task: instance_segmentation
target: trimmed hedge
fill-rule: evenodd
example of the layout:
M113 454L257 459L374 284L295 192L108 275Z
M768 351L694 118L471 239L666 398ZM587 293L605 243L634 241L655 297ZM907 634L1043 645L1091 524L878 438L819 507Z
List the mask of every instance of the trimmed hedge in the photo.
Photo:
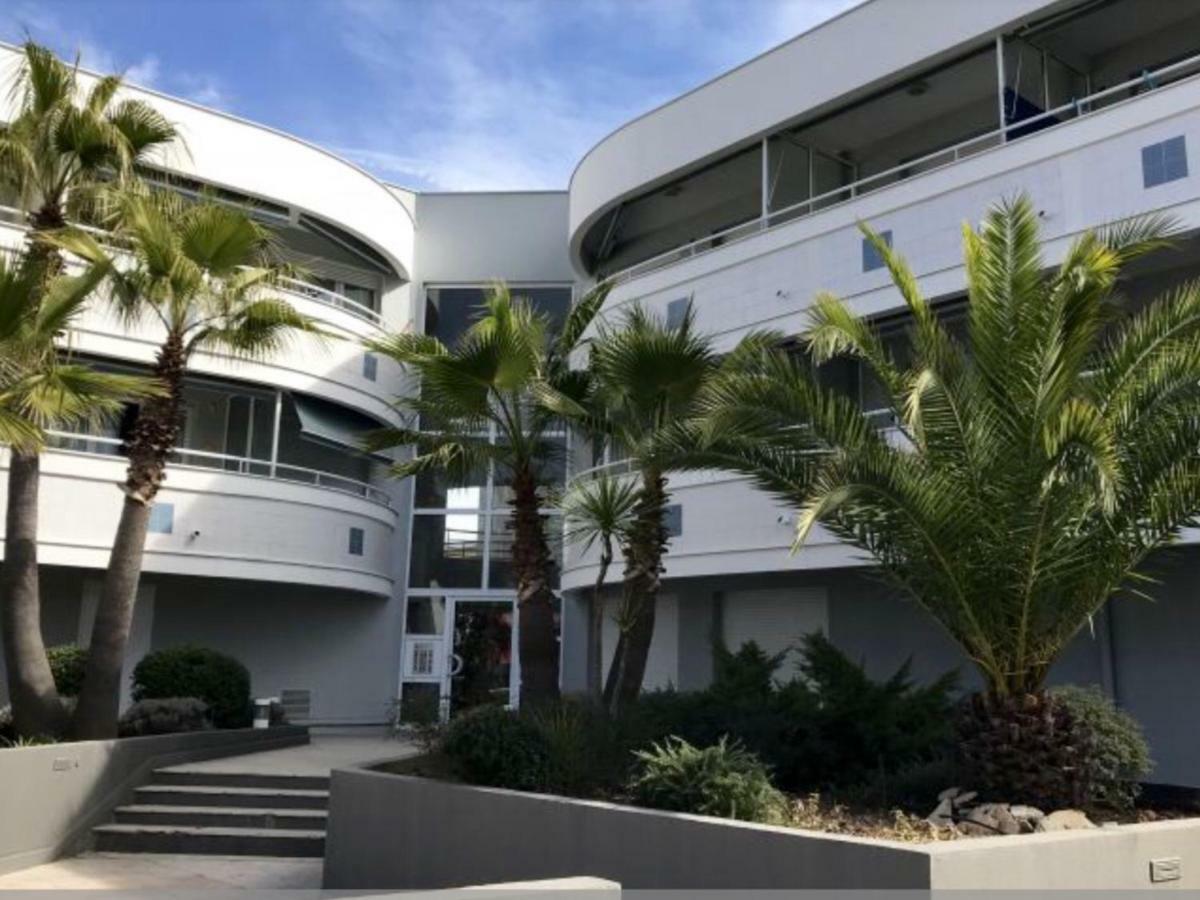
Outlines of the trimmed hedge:
M193 645L180 645L150 653L139 662L134 671L132 696L135 701L174 698L196 698L206 703L213 726L226 729L250 727L253 719L250 675L245 666L232 657L214 650Z

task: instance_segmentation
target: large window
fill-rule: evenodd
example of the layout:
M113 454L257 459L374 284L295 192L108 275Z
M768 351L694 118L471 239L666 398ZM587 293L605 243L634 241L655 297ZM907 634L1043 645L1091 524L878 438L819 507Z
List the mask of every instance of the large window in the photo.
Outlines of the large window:
M436 337L447 345L453 345L478 317L489 290L488 286L427 286L426 294L425 333ZM536 308L550 318L552 326L556 327L562 323L570 309L572 297L572 287L563 285L510 285L509 290L514 296L527 298Z

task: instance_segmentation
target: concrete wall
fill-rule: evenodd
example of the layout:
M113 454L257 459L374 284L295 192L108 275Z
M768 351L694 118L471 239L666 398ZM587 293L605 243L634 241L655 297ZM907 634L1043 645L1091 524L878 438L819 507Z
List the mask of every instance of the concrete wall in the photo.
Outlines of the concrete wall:
M0 874L31 866L86 849L92 828L106 819L155 768L309 742L306 729L282 728L257 730L216 731L104 741L94 741L0 750L0 794L3 798L3 812L0 816Z
M562 877L578 871L620 882L625 889L1124 889L1151 888L1151 860L1180 860L1182 879L1161 886L1200 888L1200 819L1075 832L971 839L943 843L913 844L854 838L556 797L466 786L362 770L340 770L333 773L323 886L327 889L454 887L483 882Z
M479 788L361 770L340 770L333 772L323 886L327 889L382 888L425 889L504 881L561 877L582 873L619 882L625 889L856 888L927 888L929 860L911 845L814 835L791 830L547 796Z
M330 588L236 581L225 579L166 578L157 581L152 647L156 649L182 643L195 643L229 653L249 667L254 696L279 696L283 690L311 691L311 724L376 724L387 721L390 700L394 697L399 658L403 603Z

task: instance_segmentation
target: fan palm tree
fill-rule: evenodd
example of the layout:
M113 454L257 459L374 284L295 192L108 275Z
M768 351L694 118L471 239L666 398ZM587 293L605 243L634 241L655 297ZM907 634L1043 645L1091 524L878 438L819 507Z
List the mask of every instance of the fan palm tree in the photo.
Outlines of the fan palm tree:
M602 472L595 477L571 485L558 504L563 514L566 541L580 545L583 554L598 546L599 554L597 575L591 595L588 665L588 691L598 703L603 698L603 623L604 613L603 590L614 555L614 541L624 547L638 497L638 488L633 480Z
M75 715L74 730L84 740L114 735L119 698L119 682L141 570L150 509L165 477L167 462L178 442L183 414L182 379L195 352L218 352L242 359L264 359L278 353L296 332L322 333L314 323L270 291L281 271L272 261L273 234L240 211L214 202L191 203L170 192L126 192L115 199L114 241L127 249L127 255L106 247L87 231L72 229L52 237L56 245L82 260L93 277L104 279L113 308L130 329L151 321L163 335L152 372L164 391L139 407L126 447L129 463L123 487L125 498L94 623L84 683Z
M586 373L586 394L583 404L547 397L542 399L592 433L605 439L612 450L626 454L638 484L636 501L626 532L622 600L618 616L619 636L604 692L605 701L614 711L633 701L640 692L653 634L663 558L669 541L664 521L668 499L666 472L683 465L691 452L685 441L675 440L679 427L697 413L696 404L710 381L733 370L779 338L766 334L750 334L726 357L718 354L710 338L697 332L690 308L676 327L634 305L613 324L603 323L593 344Z
M965 340L951 334L919 291L909 266L868 228L863 229L887 265L910 316L911 360L902 365L889 354L876 328L830 295L816 298L803 340L816 363L844 354L859 360L883 386L898 425L893 437L875 430L851 399L819 384L808 362L779 352L764 354L755 369L727 377L708 394L703 432L722 466L747 473L765 490L799 508L797 547L819 526L869 554L900 589L935 618L977 668L985 686L968 727L993 751L1019 732L1043 737L1037 727L1012 728L1055 718L1043 688L1049 669L1066 645L1114 594L1139 594L1147 558L1195 520L1200 507L1200 286L1192 282L1167 293L1136 313L1121 309L1113 291L1126 263L1163 245L1171 223L1154 218L1086 233L1074 241L1057 269L1048 270L1040 254L1037 212L1024 196L994 207L978 229L963 229L969 302Z
M9 87L12 119L0 125L0 189L13 196L27 216L30 232L26 244L31 270L39 276L27 285L36 306L63 267L59 251L43 237L64 225L70 211L87 209L89 198L101 180L132 178L135 166L177 138L174 127L148 105L133 99L117 100L122 81L118 76L101 77L85 92L75 67L68 66L43 47L28 41L22 48L21 64ZM8 529L9 549L0 586L0 604L13 622L37 623L38 588L36 542L15 553L11 549L14 534L31 535L36 531L37 505L38 443L12 443L8 478L9 516L20 519ZM30 649L16 661L18 684L45 684L40 631L23 635L20 643ZM22 498L18 509L12 508L13 498Z
M517 591L522 704L534 704L554 699L559 693L557 642L554 629L553 560L548 546L542 512L551 462L564 451L549 433L561 426L561 420L543 404L534 402L535 391L576 396L584 374L570 369L569 358L607 294L607 287L592 292L575 304L559 332L552 336L550 322L524 298L513 297L502 283L491 291L477 320L452 348L431 336L401 333L370 343L370 348L397 361L417 375L419 394L400 402L399 409L415 420L414 427L379 430L368 443L372 450L401 446L415 447L414 457L392 468L398 478L439 469L461 484L489 465L509 476L513 530L512 558ZM487 436L493 427L498 438L493 443Z
M4 604L0 621L14 726L21 736L59 735L66 721L50 670L41 633L38 568L36 563L39 453L44 444L47 429L88 427L119 411L124 401L154 394L156 386L146 379L98 372L65 356L57 345L97 284L94 276L44 278L45 258L26 253L11 255L0 252L0 441L10 448L9 468L19 474L10 478L6 514L5 560L0 575L4 596L21 600Z

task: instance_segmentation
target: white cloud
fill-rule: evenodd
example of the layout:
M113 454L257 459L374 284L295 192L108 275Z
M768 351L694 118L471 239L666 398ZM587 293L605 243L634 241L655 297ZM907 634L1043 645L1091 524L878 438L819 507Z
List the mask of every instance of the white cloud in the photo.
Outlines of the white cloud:
M623 122L849 7L851 0L794 0L787 2L724 0L658 0L639 4L618 0L576 0L571 4L530 0L397 5L381 0L341 0L342 43L379 87L369 120L350 136L343 125L333 143L346 155L383 176L410 186L450 190L564 188L574 165L594 143ZM320 121L308 123L320 141L327 132ZM579 55L564 56L567 45Z

